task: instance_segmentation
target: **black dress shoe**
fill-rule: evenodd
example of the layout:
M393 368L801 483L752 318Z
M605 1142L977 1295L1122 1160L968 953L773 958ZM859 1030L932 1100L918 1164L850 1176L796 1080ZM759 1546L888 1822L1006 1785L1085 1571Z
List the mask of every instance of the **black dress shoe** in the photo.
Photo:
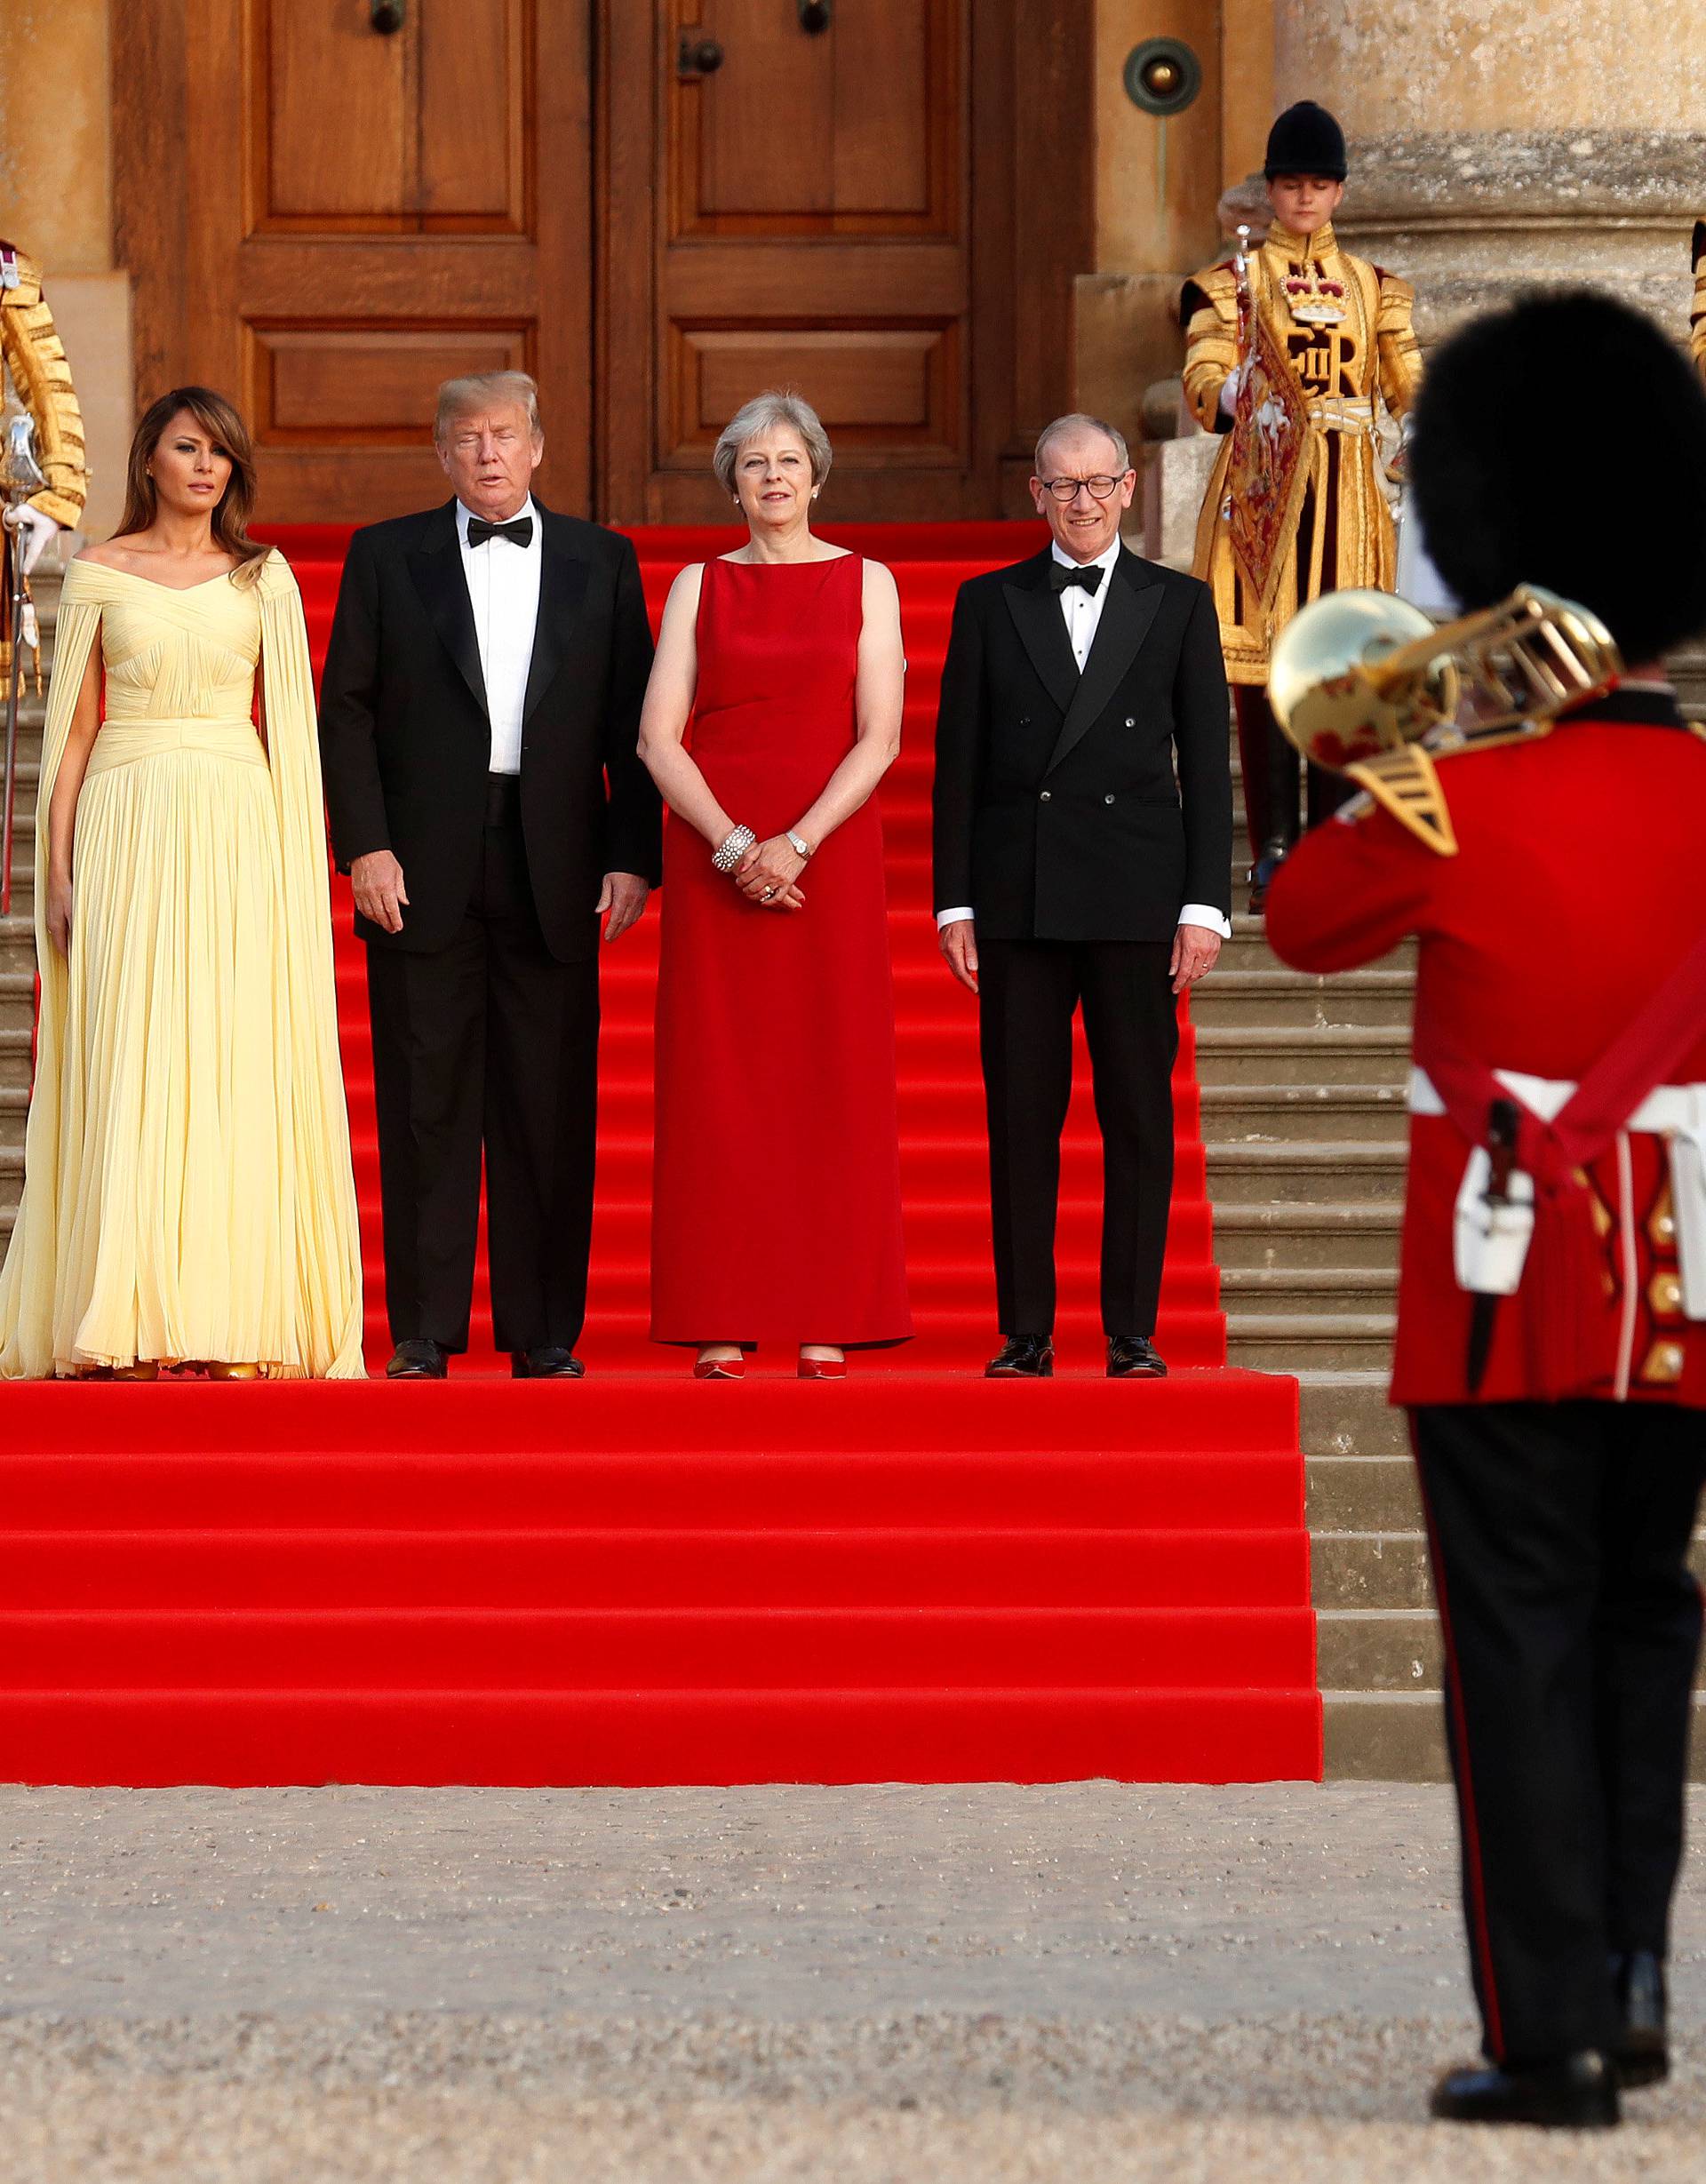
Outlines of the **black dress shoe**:
M447 1351L432 1338L407 1338L399 1343L386 1368L386 1375L390 1378L414 1378L443 1379L447 1376Z
M1259 915L1264 913L1266 895L1272 881L1288 855L1289 846L1283 839L1274 839L1266 843L1249 872L1249 893L1248 905L1249 915Z
M1467 2066L1448 2072L1434 2088L1430 2105L1431 2116L1446 2121L1592 2130L1616 2125L1620 2120L1617 2075L1612 2059L1596 2050L1585 2050L1553 2063L1511 2069L1494 2065Z
M1107 1347L1107 1376L1112 1377L1166 1377L1168 1369L1151 1340L1143 1336L1113 1336L1109 1338Z
M577 1379L583 1377L586 1370L584 1363L565 1347L559 1345L544 1345L529 1350L513 1351L511 1355L512 1377L517 1379L561 1377Z
M1016 1335L1005 1337L1000 1352L985 1367L985 1377L1053 1377L1054 1349L1051 1338L1046 1335Z
M1662 1959L1649 1950L1613 1957L1612 1967L1622 2026L1612 2052L1620 2084L1626 2088L1651 2085L1669 2076L1667 1988Z

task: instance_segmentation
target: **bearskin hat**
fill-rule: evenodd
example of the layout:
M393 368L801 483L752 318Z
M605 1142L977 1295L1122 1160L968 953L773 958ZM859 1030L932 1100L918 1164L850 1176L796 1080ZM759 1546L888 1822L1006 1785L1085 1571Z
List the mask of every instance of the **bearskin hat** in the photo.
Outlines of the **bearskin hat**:
M1282 112L1272 124L1266 147L1264 174L1270 181L1281 175L1320 176L1343 182L1349 171L1343 131L1333 115L1316 102L1303 100Z
M1466 325L1431 359L1416 407L1410 462L1416 507L1431 555L1442 578L1467 610L1495 604L1522 582L1535 583L1591 608L1607 625L1630 666L1650 663L1706 626L1706 395L1681 353L1651 321L1606 295L1587 291L1534 295Z

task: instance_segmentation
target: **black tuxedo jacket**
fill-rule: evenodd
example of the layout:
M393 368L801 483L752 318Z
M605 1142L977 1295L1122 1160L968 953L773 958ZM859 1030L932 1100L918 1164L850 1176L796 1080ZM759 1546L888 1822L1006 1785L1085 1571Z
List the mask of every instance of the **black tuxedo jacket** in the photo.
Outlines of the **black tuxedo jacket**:
M490 730L480 658L452 502L355 531L346 562L323 681L319 727L334 854L342 871L361 855L388 848L400 860L410 900L397 936L356 916L356 933L371 945L424 953L447 945L468 906L479 866L487 803ZM544 939L560 961L587 960L598 948L595 906L606 871L632 871L656 884L661 878L661 800L637 755L638 722L653 652L635 551L629 540L594 524L545 511L535 498L542 526L539 602L522 729L520 801L530 878Z
M957 599L937 718L934 808L934 899L937 911L970 905L980 937L1091 943L1170 941L1187 901L1230 912L1232 837L1228 693L1212 596L1206 585L1121 550L1108 576L1109 591L1082 675L1077 668L1057 594L1049 586L1050 552L967 581Z

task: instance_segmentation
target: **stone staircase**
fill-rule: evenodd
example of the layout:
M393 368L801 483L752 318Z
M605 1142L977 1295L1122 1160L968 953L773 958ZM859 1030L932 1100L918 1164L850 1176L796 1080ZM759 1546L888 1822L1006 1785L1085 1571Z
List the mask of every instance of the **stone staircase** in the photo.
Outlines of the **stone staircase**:
M1193 1003L1209 1180L1232 1364L1295 1373L1300 1383L1328 1778L1434 1781L1447 1773L1440 1700L1441 1658L1422 1521L1402 1417L1386 1404L1407 1125L1404 1103L1415 953L1408 945L1373 968L1323 979L1287 970L1244 910L1248 892L1240 877L1234 889L1234 937ZM1706 718L1706 648L1694 648L1673 663L1686 708ZM1706 1778L1706 1735L1696 1741L1696 1773ZM1240 852L1243 813L1234 748Z

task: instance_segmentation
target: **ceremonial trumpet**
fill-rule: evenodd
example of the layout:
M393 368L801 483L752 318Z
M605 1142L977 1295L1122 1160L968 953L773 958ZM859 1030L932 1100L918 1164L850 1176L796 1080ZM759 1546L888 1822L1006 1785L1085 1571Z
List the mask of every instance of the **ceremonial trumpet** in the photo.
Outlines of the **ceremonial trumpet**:
M1328 594L1301 610L1275 640L1271 657L1269 698L1275 718L1288 738L1310 761L1335 772L1367 761L1456 720L1467 699L1463 731L1471 736L1554 717L1565 708L1603 692L1623 672L1621 654L1608 630L1591 610L1535 585L1522 585L1500 604L1438 626L1419 609L1393 594L1363 588Z

